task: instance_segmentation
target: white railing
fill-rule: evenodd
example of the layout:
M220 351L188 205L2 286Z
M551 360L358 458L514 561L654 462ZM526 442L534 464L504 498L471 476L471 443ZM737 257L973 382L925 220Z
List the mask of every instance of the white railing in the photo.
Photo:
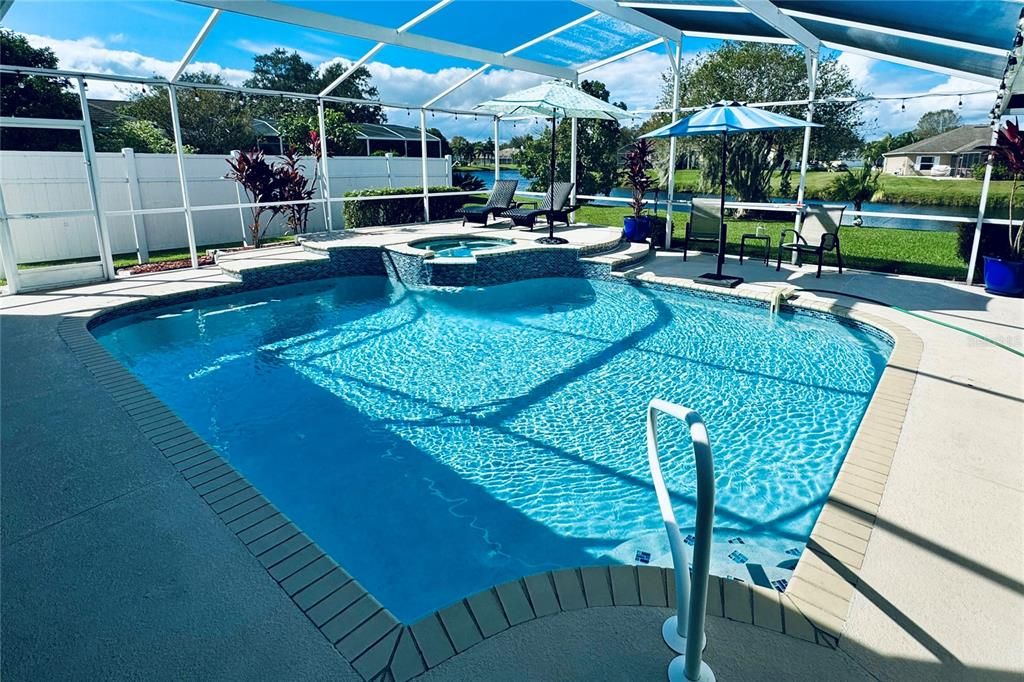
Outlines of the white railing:
M669 681L713 682L715 678L709 667L702 660L702 652L707 641L704 627L714 518L715 490L713 456L705 424L697 412L686 407L659 399L652 399L647 409L647 449L649 464L663 522L667 533L673 562L676 591L676 614L665 621L662 632L665 642L676 652L683 654L672 661L668 670ZM657 423L659 413L667 414L687 424L692 440L697 478L695 533L692 580L689 571L689 557L672 506L671 498L663 478L658 448Z

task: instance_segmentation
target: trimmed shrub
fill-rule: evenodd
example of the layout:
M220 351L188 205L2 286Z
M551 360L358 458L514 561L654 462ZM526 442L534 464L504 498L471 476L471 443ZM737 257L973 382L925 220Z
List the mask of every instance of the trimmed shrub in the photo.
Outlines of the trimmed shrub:
M1006 258L1010 257L1012 252L1007 232L1008 228L1004 225L996 225L987 223L983 225L979 247L979 255L974 282L983 282L984 263L983 256ZM957 244L959 253L964 262L969 262L975 227L975 222L957 224L958 237Z
M422 197L417 196L412 198L388 199L348 202L344 204L345 228L403 224L424 221L424 209ZM431 198L430 203L431 220L441 220L453 218L456 210L462 207L467 200L467 196L445 196ZM394 195L421 194L422 188L417 186L400 188L377 188L346 192L345 197L384 197ZM444 193L461 191L459 187L449 186L435 186L427 188L429 193Z

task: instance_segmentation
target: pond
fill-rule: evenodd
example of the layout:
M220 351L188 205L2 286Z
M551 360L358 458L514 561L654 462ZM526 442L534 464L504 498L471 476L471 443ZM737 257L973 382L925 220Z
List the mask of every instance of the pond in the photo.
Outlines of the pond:
M903 214L932 214L944 216L959 216L964 218L966 222L973 222L977 215L977 208L968 206L927 206L923 205L865 202L861 209L865 211L870 211ZM927 221L899 218L864 216L865 227L870 227L951 232L956 232L956 223L937 221ZM518 169L500 169L500 180L519 180L519 189L523 190L529 187L532 179L523 176ZM493 171L469 171L470 174L482 180L488 189L493 186ZM986 215L993 218L1007 218L1007 208L988 208ZM610 193L610 197L630 197L630 190L625 187L614 187ZM626 206L621 202L606 202L595 200L590 203L596 206ZM852 225L854 216L844 215L843 225ZM658 206L659 212L664 211L664 204ZM776 199L775 202L784 203L789 200ZM852 210L852 203L847 203L848 207ZM656 198L663 200L663 194Z

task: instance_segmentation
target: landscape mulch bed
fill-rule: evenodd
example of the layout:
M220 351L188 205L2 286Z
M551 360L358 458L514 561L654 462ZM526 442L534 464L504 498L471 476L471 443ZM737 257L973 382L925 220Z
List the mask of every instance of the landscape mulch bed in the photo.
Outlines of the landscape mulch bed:
M167 271L192 267L190 259L185 259L141 264L125 270L132 275ZM202 266L215 265L214 257L205 255L198 258L198 264Z

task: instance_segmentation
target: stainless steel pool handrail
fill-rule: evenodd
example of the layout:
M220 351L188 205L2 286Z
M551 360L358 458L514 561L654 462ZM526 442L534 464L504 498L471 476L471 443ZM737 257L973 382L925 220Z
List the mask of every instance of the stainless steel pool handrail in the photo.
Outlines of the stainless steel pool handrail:
M684 655L673 660L668 671L670 681L681 680L707 682L715 679L711 670L702 660L702 652L706 642L704 627L714 514L715 490L713 457L706 427L700 415L690 408L659 399L652 399L647 409L647 447L649 464L661 515L667 532L674 567L677 615L666 620L662 632L666 643L674 650ZM664 413L686 423L691 434L697 477L696 517L692 585L689 569L689 554L683 541L662 472L658 448L657 427L657 413Z

